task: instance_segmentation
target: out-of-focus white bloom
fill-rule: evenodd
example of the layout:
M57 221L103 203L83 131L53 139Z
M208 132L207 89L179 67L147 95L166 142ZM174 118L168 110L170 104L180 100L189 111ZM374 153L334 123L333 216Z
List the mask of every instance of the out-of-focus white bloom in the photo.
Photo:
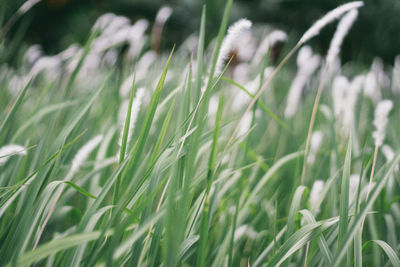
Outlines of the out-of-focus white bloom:
M158 12L156 16L155 21L158 24L164 24L168 19L171 15L173 10L172 9L172 8L168 6L163 6Z
M235 230L234 239L236 241L242 237L242 236L246 235L248 238L253 239L257 238L258 233L251 227L247 225L242 225L236 228L238 229Z
M92 151L98 146L101 141L103 137L102 135L98 135L89 141L82 147L80 148L75 156L72 161L72 165L70 171L70 176L71 176L76 173L84 162L89 156Z
M375 110L375 114L374 121L373 123L377 130L373 132L373 137L375 141L375 144L378 148L382 145L385 138L386 127L388 120L388 116L393 106L393 104L391 100L383 100L378 103L378 104Z
M129 96L132 86L134 78L134 74L133 73L127 77L122 84L120 88L120 89L119 93L121 98L125 98Z
M252 64L259 64L264 56L270 48L271 47L273 47L276 43L281 42L285 42L287 39L287 34L283 31L279 30L275 30L265 37L259 46L254 55Z
M127 140L127 144L129 144L132 136L137 119L139 114L143 96L144 96L145 90L144 88L139 88L136 93L136 95L133 100L132 105L130 119L128 135ZM122 122L121 127L120 137L118 143L120 147L122 144L122 140L123 136L124 126L128 109L129 101L126 106L120 108L122 109L126 109ZM121 111L119 115L122 115Z
M245 63L240 63L234 68L233 75L233 80L240 84L242 84L248 81L249 68L249 64Z
M392 91L397 94L400 94L400 55L397 55L395 59L393 68L392 73Z
M392 148L388 145L383 145L382 148L382 152L384 155L387 161L390 161L394 158L395 154Z
M145 34L146 31L149 25L148 21L144 19L140 19L132 26L127 37L129 44L128 57L130 58L134 58L138 56L143 48L147 40Z
M371 67L371 71L374 73L377 80L378 84L381 88L385 88L389 86L390 84L390 79L384 70L384 64L382 59L378 57L375 57L372 63Z
M103 58L102 59L105 65L109 66L113 66L117 61L118 57L118 51L114 49L110 49L105 53Z
M137 65L137 75L136 79L139 81L145 78L148 73L150 66L155 62L157 58L157 54L156 52L151 50L151 51L146 52L140 59Z
M29 73L30 78L31 77L35 77L41 73L43 72L49 77L54 77L58 72L60 68L61 64L61 62L59 58L55 56L44 56L37 59L37 60L34 64Z
M355 125L355 109L357 101L358 95L361 90L363 83L365 77L362 75L357 75L352 81L350 85L349 89L347 93L346 102L345 100L346 105L343 111L343 127L349 129Z
M218 110L219 101L219 97L217 95L213 95L212 97L211 95L210 101L208 107L208 116L211 117L215 117ZM211 120L210 123L213 123Z
M310 194L310 209L315 213L319 213L320 208L319 207L319 201L321 197L321 195L323 191L324 186L324 182L321 180L316 180L313 185Z
M22 155L22 156L26 155L26 148L20 145L14 144L8 144L10 145L6 145L0 148L0 166L4 164L8 161L11 156L16 155Z
M383 63L381 59L379 58L375 58L372 63L371 65L371 69L370 70L366 76L364 83L364 94L369 97L376 103L380 101L382 97L381 98L381 93L380 89L388 87L390 83L390 80L385 72L383 68Z
M310 148L309 154L307 158L307 162L308 164L312 164L315 162L316 156L318 152L320 146L321 146L323 138L323 135L321 131L315 131L312 135L311 137Z
M351 10L356 9L364 5L362 1L353 1L355 2L350 2L340 6L332 10L320 19L318 20L304 33L299 42L299 44L302 44L319 34L320 30L328 24L332 22L340 17L345 13Z
M40 45L35 44L37 45L33 45L28 48L24 56L24 61L27 65L32 66L34 63L36 61L41 57L43 56L43 52L40 46Z
M229 27L228 32L223 41L219 53L217 61L215 75L218 76L222 71L224 67L225 62L228 58L231 51L235 42L237 42L238 39L242 37L243 32L244 32L250 29L252 25L251 21L250 21L246 19L241 19L239 20Z
M357 9L353 9L343 16L338 25L335 33L332 39L327 55L327 64L332 64L335 58L338 57L343 40L347 34L349 30L353 24L358 15L358 11Z
M240 125L240 127L238 131L238 136L241 136L245 134L249 131L253 117L253 113L249 112L247 112L244 116Z
M253 62L253 64L259 64L263 58L265 54L266 53L267 53L269 49L279 42L285 42L287 39L287 35L284 31L278 30L274 30L264 38L258 48L254 55Z
M332 89L332 97L333 101L334 113L336 118L342 118L344 112L347 107L346 106L347 90L348 92L350 88L350 84L348 80L345 76L338 76L334 78Z
M66 49L58 54L57 57L59 57L60 60L64 61L68 60L72 58L78 54L81 55L82 52L81 51L82 48L80 47L76 44L72 44Z
M366 74L364 82L364 94L372 99L375 103L379 101L381 99L381 95L379 87L375 76L373 72L370 72Z
M313 55L310 46L305 46L300 49L297 59L298 71L295 78L292 83L289 91L287 103L285 111L285 117L288 118L292 117L297 111L303 89L310 77L318 67L320 63L320 55Z
M235 110L240 110L246 105L249 103L250 97L247 93L242 90L239 90L235 95L231 107ZM244 84L244 88L250 93L254 95L257 91L259 87L260 83L260 76L257 76L256 78ZM273 67L269 67L264 70L264 80L269 78L268 77L273 73L274 69Z

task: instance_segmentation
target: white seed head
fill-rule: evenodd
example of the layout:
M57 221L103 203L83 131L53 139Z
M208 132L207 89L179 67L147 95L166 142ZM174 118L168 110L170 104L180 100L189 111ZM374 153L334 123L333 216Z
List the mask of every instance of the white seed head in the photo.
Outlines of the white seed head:
M299 44L302 44L319 34L320 30L330 23L342 16L345 13L351 10L356 9L364 5L362 1L353 1L355 2L350 2L340 6L332 10L320 19L318 20L304 33L299 42Z
M334 110L334 113L337 118L340 118L343 114L343 113L346 108L346 96L348 89L349 91L350 84L348 80L345 76L336 76L334 79L332 89L332 94Z
M218 76L222 71L224 67L225 62L228 58L231 51L235 42L242 36L242 33L250 29L252 25L251 21L250 21L246 19L241 19L239 20L229 27L228 32L223 41L220 49L217 61L215 75Z
M249 131L253 117L253 113L249 112L247 112L244 116L240 125L239 131L238 132L238 136L241 136L247 134L248 130Z
M83 163L89 156L92 151L98 146L101 141L103 137L102 135L98 135L89 141L83 146L79 149L72 161L72 165L70 170L70 174L71 176L77 172Z
M304 87L307 83L310 77L315 71L318 67L320 63L320 55L312 55L312 50L309 46L305 46L300 49L297 59L298 70L296 76L292 82L289 92L285 112L285 117L289 118L296 114L302 93Z
M374 121L373 123L377 130L373 132L373 137L375 141L375 144L378 148L382 145L385 138L386 124L387 126L389 112L390 112L393 106L393 104L391 100L383 100L378 103L378 104L375 110L375 116Z
M324 182L321 180L316 180L313 185L310 194L310 209L316 213L320 212L319 211L319 207L318 206L321 195L321 194L323 191L324 186Z
M127 144L129 144L133 133L134 129L138 116L142 102L143 97L145 92L145 88L139 88L137 91L136 95L132 102L131 114L130 119L128 135L127 140ZM121 107L125 112L123 115L121 111L119 116L123 116L121 127L120 137L118 143L120 147L122 144L122 142L124 127L125 122L127 113L128 111L128 107L129 103L128 103ZM125 100L124 103L126 103Z
M263 39L255 53L253 59L253 64L259 64L264 56L268 51L269 49L279 42L285 42L287 39L287 35L284 31L278 30L274 30Z
M352 81L349 88L346 99L345 104L346 105L343 111L343 128L349 130L354 125L355 121L355 116L354 114L357 101L359 92L360 92L364 81L364 75L357 75Z
M321 131L316 131L312 134L310 144L310 149L309 154L307 159L307 163L309 164L313 164L315 161L317 153L322 143L323 137L323 135Z
M172 9L172 8L168 6L163 6L158 12L155 20L157 24L164 24L168 19L171 15L173 10Z
M385 157L387 161L391 161L394 158L395 154L395 153L392 148L388 145L383 145L382 148L382 152Z
M357 9L353 9L343 16L338 25L335 33L332 39L327 55L327 64L331 65L338 56L340 51L340 48L344 39L354 22L358 15L358 11Z
M20 145L14 144L8 144L10 145L6 145L0 148L0 166L6 163L11 156L16 155L22 155L22 156L26 155L26 148Z

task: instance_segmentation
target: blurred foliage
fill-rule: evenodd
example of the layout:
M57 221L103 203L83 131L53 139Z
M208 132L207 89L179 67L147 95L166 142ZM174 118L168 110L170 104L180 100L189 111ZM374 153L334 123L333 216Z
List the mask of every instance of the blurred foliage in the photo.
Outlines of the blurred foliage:
M224 0L69 0L43 0L38 5L28 12L20 22L15 25L9 35L19 31L26 31L25 41L29 43L40 43L48 53L55 53L75 42L83 43L88 36L88 32L98 16L107 12L111 12L129 17L133 22L144 17L152 23L159 8L164 5L170 5L174 11L168 23L164 34L163 47L170 48L174 43L179 44L189 35L198 31L201 9L204 3L207 7L207 35L208 41L216 34L223 10ZM395 56L399 53L400 31L400 0L365 0L365 6L361 9L359 17L345 41L342 50L342 56L344 60L354 59L369 64L375 56L382 57L387 63L392 63ZM328 11L348 1L326 0L321 1L309 0L236 0L232 9L231 22L241 17L247 17L255 23L269 24L289 32L293 38L299 38L304 31L316 20ZM313 41L313 46L323 55L326 51L336 25L331 25L317 38ZM6 0L2 3L5 8L5 19L9 18L25 0ZM23 21L28 21L28 26L24 25Z

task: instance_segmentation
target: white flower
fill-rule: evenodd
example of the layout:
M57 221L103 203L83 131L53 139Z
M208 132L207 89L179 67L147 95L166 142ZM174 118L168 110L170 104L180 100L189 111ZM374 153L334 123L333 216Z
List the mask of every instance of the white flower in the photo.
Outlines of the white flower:
M361 90L363 83L365 77L362 75L357 75L352 81L349 88L345 102L346 102L346 108L344 108L343 113L343 126L345 129L349 129L355 125L355 109L357 101L358 95Z
M347 92L350 88L350 84L348 80L345 76L338 76L334 78L332 89L332 97L333 101L334 113L336 118L342 118L344 111L346 108L346 104Z
M285 117L288 118L292 117L297 111L303 89L310 77L318 67L320 63L320 56L312 54L312 50L309 46L305 46L300 49L297 59L298 71L290 87L285 112Z
M92 151L98 146L101 141L103 137L102 135L98 135L89 141L82 147L79 149L72 161L72 165L70 171L70 177L77 172L83 163L89 156Z
M142 102L142 98L143 98L145 92L145 88L139 88L136 93L136 95L132 103L131 113L129 127L128 135L127 140L127 144L129 144L132 136L133 131L135 126ZM121 146L122 142L124 127L125 122L129 103L123 108L126 109L122 122L122 124L120 136L118 144Z
M228 32L223 41L220 49L217 61L215 75L218 76L222 71L224 67L225 62L228 58L234 44L242 35L242 33L250 29L252 25L251 21L250 21L246 19L241 19L239 20L229 27Z
M259 64L268 50L272 47L278 42L285 42L287 39L287 34L284 32L280 30L275 30L265 37L259 46L254 55L252 64Z
M383 100L378 103L378 104L375 110L375 117L373 123L377 130L373 132L373 137L375 140L375 144L378 148L382 145L385 138L386 124L387 126L389 112L390 112L393 106L393 104L391 100Z
M397 55L395 59L393 68L392 73L392 91L398 95L399 93L400 95L400 55Z
M168 6L163 6L158 12L155 20L157 24L164 24L168 19L171 15L173 10L172 9L172 8Z
M308 165L309 164L313 164L315 162L316 156L320 146L321 146L323 138L323 135L321 131L315 131L312 135L311 137L310 150L307 160Z
M358 11L355 9L353 9L343 16L338 25L335 33L332 39L327 55L327 64L332 64L338 55L340 51L340 48L344 38L353 24L358 15Z
M11 156L16 155L22 155L22 156L26 155L26 148L20 145L14 144L8 144L10 145L6 145L0 148L0 166L6 163Z
M249 131L253 117L253 113L249 112L247 112L244 116L240 125L239 131L238 132L238 136L241 136L245 134Z
M320 198L321 198L321 194L323 191L324 186L324 182L321 180L316 180L313 185L310 194L310 208L313 212L318 213L319 211L319 206L318 206Z
M360 7L364 5L362 1L356 1L354 2L350 2L340 6L334 9L329 12L324 16L313 24L303 35L298 43L299 45L304 43L319 34L320 30L328 24L332 22L340 17L345 13L349 11Z

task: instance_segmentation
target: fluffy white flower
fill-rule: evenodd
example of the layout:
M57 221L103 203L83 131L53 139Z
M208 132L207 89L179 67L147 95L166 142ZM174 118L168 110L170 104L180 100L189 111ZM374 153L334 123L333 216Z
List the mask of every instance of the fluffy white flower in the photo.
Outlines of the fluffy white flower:
M321 146L323 138L323 135L321 131L315 131L312 135L311 137L310 150L307 160L308 165L309 164L313 164L315 162L316 156L320 146Z
M338 57L343 40L347 34L349 30L353 24L358 15L358 10L354 9L353 9L343 16L338 25L335 33L332 39L327 55L327 64L332 64L334 61L336 57Z
M164 24L168 19L171 15L173 10L172 9L172 8L168 6L163 6L158 12L155 19L156 23L160 24Z
M26 155L26 148L20 145L14 144L8 144L10 145L6 145L0 148L0 166L6 163L11 156L16 155L22 155L22 156Z
M242 36L243 32L244 32L250 29L252 25L251 21L250 21L246 19L241 19L239 20L229 27L228 32L223 41L220 49L217 61L215 75L218 76L222 71L224 67L225 62L228 58L231 51L235 42Z
M391 100L383 100L378 103L378 104L375 110L375 115L373 123L377 130L373 132L373 137L375 140L375 144L378 148L382 145L385 138L386 127L388 120L388 116L393 106L393 104Z
M129 127L128 135L127 140L127 145L130 142L134 128L135 126L142 102L143 97L145 92L145 88L139 88L136 93L136 95L132 103L131 113ZM121 130L120 137L118 143L120 147L122 143L122 142L124 127L125 122L129 103L123 108L125 109L126 107L126 110L123 117Z
M303 89L310 77L318 67L320 63L320 55L313 55L310 46L305 46L300 49L297 59L298 71L290 87L285 112L285 117L288 118L292 117L297 111Z
M345 13L351 10L356 9L364 5L362 1L353 1L355 2L350 2L340 6L334 9L327 13L327 14L317 21L304 33L299 42L299 44L302 44L319 34L320 30L328 24L332 22L340 17Z
M318 213L319 211L319 206L318 206L321 195L321 194L323 191L324 186L324 182L321 180L316 180L313 185L310 194L310 208L313 212Z
M279 30L275 30L265 37L259 46L254 55L252 64L259 64L264 56L268 51L271 47L272 47L278 42L285 42L287 39L287 34L283 31Z
M82 147L79 149L72 161L72 165L70 171L70 176L77 172L83 163L89 156L92 151L98 146L101 141L103 137L102 135L98 135L89 141Z

